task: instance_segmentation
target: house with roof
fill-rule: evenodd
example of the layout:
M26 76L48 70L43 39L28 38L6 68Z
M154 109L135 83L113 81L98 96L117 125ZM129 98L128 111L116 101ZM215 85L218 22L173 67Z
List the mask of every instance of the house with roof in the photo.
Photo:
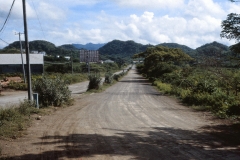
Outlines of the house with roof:
M0 54L0 74L13 73L22 73L22 61L21 54L17 53L15 54ZM44 61L43 54L29 54L30 64L31 69L31 73L35 74L39 74L43 73L44 65ZM25 70L26 70L27 66L26 61L26 54L23 54L23 62Z

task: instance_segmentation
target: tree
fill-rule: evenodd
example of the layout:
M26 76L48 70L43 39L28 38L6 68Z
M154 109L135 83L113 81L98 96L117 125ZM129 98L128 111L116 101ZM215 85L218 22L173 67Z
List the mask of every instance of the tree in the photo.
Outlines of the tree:
M227 19L223 21L222 20L222 25L221 25L223 30L222 31L220 35L223 38L224 37L230 40L233 39L240 40L240 15L235 13L230 13L229 15L228 13ZM228 1L235 2L240 2L239 0L230 0Z
M144 59L144 63L143 72L149 77L153 77L157 78L161 76L166 73L170 73L177 69L178 66L185 62L187 62L193 60L190 56L184 53L181 49L169 48L161 46L156 46L158 47L153 47L149 48L144 52L137 54L133 57L137 58L141 58L139 57L146 58Z
M220 36L223 38L226 38L230 40L232 39L236 39L238 42L240 39L240 14L234 13L230 13L229 15L228 13L227 19L223 21L221 25L222 29ZM230 47L230 50L234 52L235 53L239 53L240 43L238 43ZM230 0L228 1L235 2L240 2L239 0Z
M233 13L229 13L231 14L228 14L227 19L223 21L222 22L222 26L221 24L222 30L220 35L223 39L224 37L230 40L232 39L236 39L238 42L240 39L240 14Z

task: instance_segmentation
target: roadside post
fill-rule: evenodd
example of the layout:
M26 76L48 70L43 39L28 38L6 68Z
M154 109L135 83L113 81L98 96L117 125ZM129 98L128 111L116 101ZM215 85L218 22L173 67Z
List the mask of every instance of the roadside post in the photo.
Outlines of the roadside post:
M38 93L33 93L33 99L35 103L35 106L38 110L39 108L39 104L38 97Z

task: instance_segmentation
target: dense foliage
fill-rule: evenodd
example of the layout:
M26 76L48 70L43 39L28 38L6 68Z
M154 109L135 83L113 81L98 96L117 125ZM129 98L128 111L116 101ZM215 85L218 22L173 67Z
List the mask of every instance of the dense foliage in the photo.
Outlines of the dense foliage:
M145 57L144 61L144 65L142 68L142 72L143 72L148 76L146 77L151 77L158 78L167 73L170 73L177 69L180 66L186 64L183 62L191 61L193 60L189 55L185 54L182 50L178 49L169 48L161 46L156 46L158 47L152 47L147 49L146 51L135 55L134 57L138 58L139 57Z
M52 43L47 41L40 40L36 40L34 41L30 41L29 43L29 47L30 51L35 51L42 52L42 51L46 52L47 55L58 56L56 55L65 56L73 56L74 58L78 58L79 56L79 54L78 49L71 45L65 45L57 47ZM20 51L20 45L19 41L16 41L10 44L1 51L3 53L19 53ZM23 40L22 43L23 49L25 48L25 44Z
M236 66L236 63L234 63L230 62L231 58L235 55L234 54L227 46L220 43L214 41L214 42L203 45L197 48L196 49L196 55L193 57L200 63L204 65L215 66L221 67L220 66L228 67L232 67Z
M231 40L232 39L240 40L240 30L239 32L240 24L240 14L234 13L230 13L229 15L228 13L227 19L223 21L222 22L222 30L220 36L223 37L224 37Z
M94 74L90 74L88 77L89 81L88 90L92 90L93 89L98 90L100 87L101 81L102 79L99 73L92 73Z
M42 77L35 80L33 84L33 91L37 93L38 93L40 105L45 107L48 106L52 105L55 106L61 106L65 104L69 104L71 99L71 93L69 89L68 88L69 82L57 76L58 77L51 77L53 78L47 77Z
M145 52L135 55L136 58L140 56L145 57L144 63L137 66L138 70L143 74L147 76L158 88L168 94L173 94L179 97L184 103L195 106L201 106L201 109L209 110L215 113L220 117L235 116L240 116L240 100L239 96L240 84L240 71L237 69L223 68L222 65L217 66L205 65L201 63L197 65L191 66L189 62L193 60L189 56L177 49L171 49L163 47L156 47L154 48L148 48Z
M73 73L86 73L88 72L88 68L86 64L87 63L76 63L76 62L72 64L72 63L68 61L64 63L47 63L45 66L45 71L49 73L72 73L73 70ZM117 63L102 63L104 64L96 63L91 63L90 66L90 72L100 72L115 71L119 69L120 69Z
M222 29L220 36L223 38L226 38L230 40L233 39L237 40L239 42L240 38L240 14L235 13L231 13L227 15L227 19L223 21L221 25ZM231 52L232 50L235 54L235 58L238 58L239 60L240 48L240 43L238 43L237 44L230 46ZM235 2L240 2L240 1L236 0L230 0L228 1ZM240 64L239 61L238 64Z
M118 58L120 58L126 61L127 60L131 59L131 57L135 54L144 51L148 47L153 45L144 45L137 43L136 43L133 41L126 41L114 40L103 46L104 47L99 48L99 53L104 56L106 56L110 59L115 60Z
M191 56L195 56L196 52L195 50L187 46L178 44L176 43L162 43L156 46L162 46L170 48L176 48L180 49L185 53Z
M113 82L113 74L111 72L107 72L105 75L105 78L104 82L110 84Z

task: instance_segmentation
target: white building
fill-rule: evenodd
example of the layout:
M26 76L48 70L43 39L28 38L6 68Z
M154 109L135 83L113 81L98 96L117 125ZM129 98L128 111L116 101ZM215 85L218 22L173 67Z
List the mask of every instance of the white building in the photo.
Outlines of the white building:
M15 54L0 54L0 74L3 73L22 73L22 61L21 54L17 53ZM43 73L44 61L43 54L30 54L29 58L30 60L30 64L32 73ZM26 70L27 65L26 64L26 54L23 54L23 62Z

